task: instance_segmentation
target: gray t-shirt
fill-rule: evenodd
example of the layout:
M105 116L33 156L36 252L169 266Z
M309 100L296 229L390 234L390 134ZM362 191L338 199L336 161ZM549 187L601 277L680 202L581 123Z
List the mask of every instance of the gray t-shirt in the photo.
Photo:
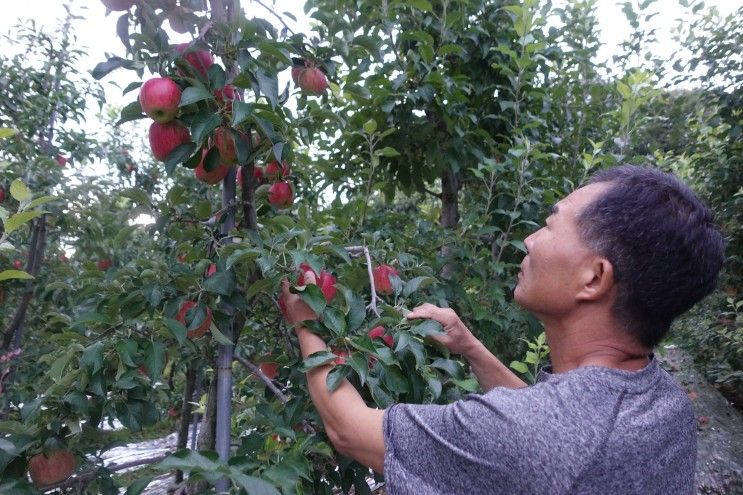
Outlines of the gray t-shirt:
M582 367L563 374L541 373L537 384L521 389L495 388L483 395L472 395L451 405L423 405L401 404L390 407L384 414L385 476L389 495L410 494L556 494L693 493L696 455L696 425L691 403L681 387L652 359L649 365L636 373L596 366Z

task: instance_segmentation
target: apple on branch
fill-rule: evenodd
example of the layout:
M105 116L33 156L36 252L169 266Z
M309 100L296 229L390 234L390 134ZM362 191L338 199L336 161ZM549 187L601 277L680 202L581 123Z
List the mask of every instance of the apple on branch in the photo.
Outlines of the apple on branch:
M177 115L181 98L182 92L180 88L172 79L165 77L158 77L150 79L143 84L140 90L139 97L139 101L143 111L156 122L163 124L172 121Z
M149 128L149 141L152 153L157 160L161 161L165 161L169 154L178 146L190 142L191 138L189 130L178 121L174 121L163 124L154 121Z

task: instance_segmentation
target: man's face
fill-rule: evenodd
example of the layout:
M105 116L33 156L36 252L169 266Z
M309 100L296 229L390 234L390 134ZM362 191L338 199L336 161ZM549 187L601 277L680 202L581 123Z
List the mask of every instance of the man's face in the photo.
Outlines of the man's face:
M582 210L607 190L610 186L605 183L596 183L578 189L556 204L546 222L545 226L528 237L525 242L528 252L522 262L517 285L514 292L514 299L521 306L539 316L557 316L568 313L575 303L575 296L584 285L588 269L597 255L581 241L577 227L577 221Z

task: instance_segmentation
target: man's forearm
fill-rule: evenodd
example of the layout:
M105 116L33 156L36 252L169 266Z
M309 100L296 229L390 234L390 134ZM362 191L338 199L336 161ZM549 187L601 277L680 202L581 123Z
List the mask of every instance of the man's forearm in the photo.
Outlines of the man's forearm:
M528 385L514 373L486 348L479 340L475 340L470 349L463 355L468 361L482 388L486 392L497 386L512 388L520 388Z

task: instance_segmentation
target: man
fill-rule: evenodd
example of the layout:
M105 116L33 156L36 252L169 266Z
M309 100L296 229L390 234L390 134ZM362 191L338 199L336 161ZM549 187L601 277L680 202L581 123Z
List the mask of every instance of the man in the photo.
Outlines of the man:
M385 475L389 494L572 493L693 493L696 451L695 420L687 395L658 364L651 351L667 332L672 320L714 289L723 258L723 242L709 211L687 187L670 175L654 169L624 166L599 172L588 183L554 205L544 227L525 239L526 250L513 299L542 320L551 350L552 371L540 373L538 383L529 387L476 340L453 311L426 304L415 309L407 318L429 318L441 322L446 334L437 339L452 351L465 356L485 392L447 406L398 404L384 411L369 408L348 381L329 394L325 380L331 365L313 369L307 375L311 395L335 448ZM289 321L294 323L316 318L310 309L283 285ZM304 357L327 347L320 338L298 324L297 333Z

